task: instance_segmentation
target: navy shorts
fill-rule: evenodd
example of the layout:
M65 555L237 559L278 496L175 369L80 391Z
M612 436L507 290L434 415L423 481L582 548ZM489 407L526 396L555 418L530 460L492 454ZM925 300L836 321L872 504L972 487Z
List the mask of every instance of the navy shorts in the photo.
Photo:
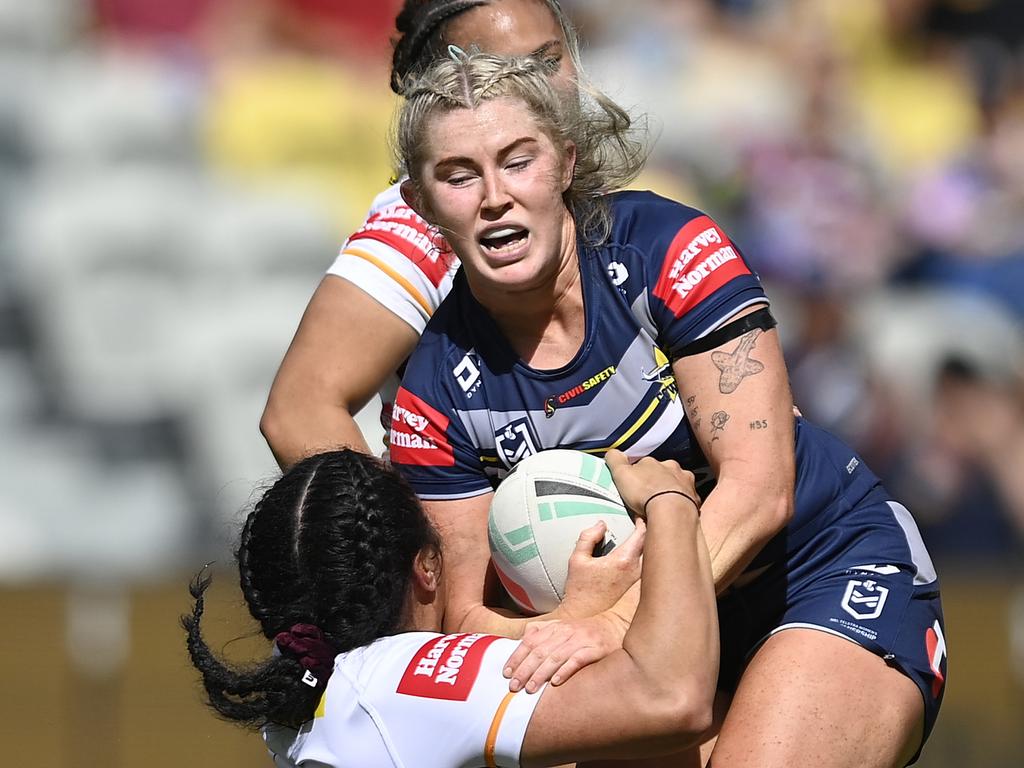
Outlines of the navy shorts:
M924 698L926 740L934 725L943 696L947 662L938 579L910 513L879 487L848 509L840 509L822 529L801 536L801 531L785 532L782 544L788 552L749 584L727 591L718 599L722 647L720 687L733 692L747 662L768 636L791 627L811 628L844 637L873 652L914 681Z

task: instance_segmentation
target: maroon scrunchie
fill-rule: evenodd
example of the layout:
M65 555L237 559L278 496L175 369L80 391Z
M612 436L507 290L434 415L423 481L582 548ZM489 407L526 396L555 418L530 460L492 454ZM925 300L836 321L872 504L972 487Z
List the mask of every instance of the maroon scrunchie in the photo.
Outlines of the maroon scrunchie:
M326 677L333 670L334 660L337 653L325 639L322 631L313 624L294 624L288 631L278 633L275 637L275 642L282 653L297 659L302 667L317 675Z

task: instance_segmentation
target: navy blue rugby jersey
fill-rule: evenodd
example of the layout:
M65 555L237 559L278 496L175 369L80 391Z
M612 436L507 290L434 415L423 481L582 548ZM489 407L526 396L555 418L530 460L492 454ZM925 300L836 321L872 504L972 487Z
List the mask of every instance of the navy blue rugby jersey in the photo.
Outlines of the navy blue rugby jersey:
M428 325L409 362L394 407L390 437L390 457L423 500L461 499L490 492L515 464L527 455L550 448L571 448L601 455L615 447L634 457L673 458L696 473L705 496L714 480L680 403L670 360L685 346L712 331L745 307L768 302L759 280L723 231L704 213L647 192L622 192L611 196L612 231L607 241L597 247L578 246L586 322L585 340L575 358L557 370L533 370L518 357L486 310L474 299L462 274ZM846 494L853 475L851 460L862 466L845 445L809 425L798 426L797 512L791 530ZM862 496L877 480L865 470Z

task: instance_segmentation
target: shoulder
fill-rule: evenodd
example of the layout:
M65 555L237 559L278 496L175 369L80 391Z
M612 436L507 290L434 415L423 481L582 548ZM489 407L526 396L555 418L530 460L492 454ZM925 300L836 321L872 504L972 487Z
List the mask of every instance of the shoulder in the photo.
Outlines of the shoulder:
M457 265L457 260L451 252L439 247L440 241L432 227L404 202L400 193L400 184L394 184L376 197L364 222L347 240L342 249L342 254L351 253L368 258L394 262L400 268L403 261L415 266L435 286L439 286Z
M457 386L473 373L479 379L479 369L470 356L473 350L472 321L466 313L472 311L456 287L428 323L405 367L392 418L392 460L401 463L402 452L395 448L441 447L447 455L450 451L449 439L446 435L453 410L466 407L467 387ZM427 438L429 445L422 445L422 438ZM473 371L467 371L466 359ZM411 430L416 434L403 434Z
M626 244L631 242L648 240L675 234L682 227L691 222L706 216L702 211L679 202L661 196L649 191L637 191L631 190L610 194L607 199L612 219L612 226L609 242Z
M478 330L483 320L481 316L482 309L472 296L464 276L460 273L455 278L451 289L427 324L419 342L410 359L410 367L416 361L428 361L435 366L444 360L455 357L461 357L481 343L481 335Z

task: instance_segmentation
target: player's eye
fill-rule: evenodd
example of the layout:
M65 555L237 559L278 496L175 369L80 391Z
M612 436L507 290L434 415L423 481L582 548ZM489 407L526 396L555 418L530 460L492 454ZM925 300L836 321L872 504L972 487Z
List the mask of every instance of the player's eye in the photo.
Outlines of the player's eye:
M506 168L512 171L520 171L525 170L532 162L534 158L518 158L507 163Z

